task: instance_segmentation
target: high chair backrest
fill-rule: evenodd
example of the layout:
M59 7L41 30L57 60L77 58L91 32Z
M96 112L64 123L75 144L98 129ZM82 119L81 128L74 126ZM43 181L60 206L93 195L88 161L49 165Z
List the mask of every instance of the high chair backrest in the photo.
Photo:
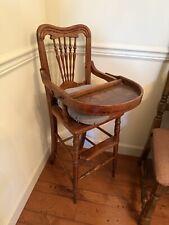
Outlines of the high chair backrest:
M37 37L41 67L45 71L46 75L51 81L51 76L50 72L48 59L47 54L48 48L54 52L58 66L59 73L61 78L61 84L60 86L64 89L70 87L74 87L79 85L75 80L75 70L77 55L77 49L78 47L82 49L84 48L84 69L85 77L83 80L83 84L90 84L91 76L91 33L88 27L80 24L64 28L53 26L55 25L43 24L38 27L37 33ZM84 43L80 43L81 47L77 45L77 39L79 39L82 34ZM45 44L45 39L48 38L47 44Z

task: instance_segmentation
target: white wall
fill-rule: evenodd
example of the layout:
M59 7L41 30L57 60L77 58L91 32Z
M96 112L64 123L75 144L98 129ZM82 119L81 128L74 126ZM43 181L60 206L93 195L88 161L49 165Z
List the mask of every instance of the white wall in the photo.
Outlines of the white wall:
M39 175L46 161L49 150L49 145L46 138L48 135L49 128L47 114L47 110L44 92L40 81L39 68L39 59L37 59L37 52L32 50L36 44L35 39L35 31L38 25L45 22L45 1L39 0L31 0L27 1L15 0L11 1L5 0L0 2L0 13L1 17L0 24L1 29L0 66L0 162L0 225L15 224Z
M102 43L105 45L111 44L112 45L128 45L144 47L147 46L148 48L152 47L163 48L168 48L169 40L169 25L168 20L169 22L168 8L169 4L167 0L144 0L140 1L130 0L96 0L80 0L82 1L76 0L69 1L65 0L59 1L52 0L48 0L48 22L63 26L66 26L78 23L83 23L87 25L91 28L93 37L93 43Z
M129 0L96 0L93 1L85 0L80 1L76 0L68 1L64 0L60 1L48 0L47 13L48 21L58 26L67 26L79 23L84 23L90 27L92 34L92 57L96 65L100 70L116 74L120 74L130 78L140 83L143 87L145 92L142 104L136 109L125 115L123 119L120 144L122 153L135 155L139 155L145 143L148 132L150 128L155 108L159 99L165 80L168 67L168 62L164 63L165 59L169 59L167 55L169 43L169 28L168 24L169 18L168 10L169 2L165 0L160 1L156 0L145 0L141 1ZM98 134L91 133L92 137L98 139ZM113 127L111 123L107 128L112 131Z
M45 22L46 16L45 0L39 1L41 0L32 0L28 1L16 0L10 1L12 0L1 0L0 3L0 8L1 18L0 23L1 31L1 35L0 42L1 40L0 57L2 54L9 53L19 51L23 51L23 48L31 48L35 46L36 45L35 32L36 29L39 24Z

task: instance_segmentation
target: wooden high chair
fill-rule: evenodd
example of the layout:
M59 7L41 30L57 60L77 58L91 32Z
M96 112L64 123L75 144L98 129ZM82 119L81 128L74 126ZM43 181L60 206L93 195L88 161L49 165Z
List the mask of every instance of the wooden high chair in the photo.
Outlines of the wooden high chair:
M139 220L139 225L150 225L152 215L156 206L156 204L160 197L169 191L169 129L163 128L161 126L162 121L165 111L169 111L169 105L168 101L169 93L169 72L164 89L160 101L158 105L157 112L153 122L152 127L147 143L141 156L139 161L141 168L141 191L142 209ZM151 149L153 154L152 161L153 159L154 177L154 185L151 192L150 197L147 193L145 179L146 177L147 165L146 161L148 156Z
M57 155L58 143L71 154L73 170L70 176L73 186L73 198L75 203L77 199L77 193L78 181L95 171L112 160L112 174L114 177L117 162L117 158L120 129L120 121L121 117L125 112L134 108L141 102L143 91L141 87L136 83L124 77L103 73L96 69L91 59L91 34L89 28L84 25L76 25L64 28L46 24L38 26L37 35L37 39L41 66L40 73L45 87L49 111L51 130L51 155L50 160L53 164ZM79 174L79 165L83 162L88 162L101 155L111 147L113 151L111 156L98 163L83 174ZM97 128L107 136L107 139L96 144L86 136L86 133L93 128ZM72 135L72 136L65 139L61 138L58 132L58 128L57 123L59 119ZM113 135L99 126L112 120L115 120L114 133ZM58 65L58 71L55 71L55 80L51 75L51 68L50 63L51 54L55 58ZM84 77L81 76L83 73L76 71L76 62L79 57L85 57L80 62L84 70ZM91 85L91 74L105 81L103 84L95 85ZM93 146L88 149L84 148L84 141L87 141ZM71 137L73 140L73 147L68 146L66 143ZM55 83L56 79L60 84ZM81 43L77 44L79 39ZM78 78L82 78L80 82ZM80 47L80 52L77 51Z

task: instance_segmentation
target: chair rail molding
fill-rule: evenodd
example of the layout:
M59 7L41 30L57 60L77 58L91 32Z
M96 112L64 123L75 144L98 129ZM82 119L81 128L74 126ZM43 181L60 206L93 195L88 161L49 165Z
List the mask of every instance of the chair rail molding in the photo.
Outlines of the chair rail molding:
M103 56L116 57L134 59L160 61L168 61L169 59L169 49L164 47L155 47L141 46L127 45L119 44L113 45L109 45L97 43L93 43L92 48L92 54L98 56Z
M109 57L123 58L130 59L146 60L157 61L169 61L169 48L165 47L156 47L142 46L136 45L138 46L133 45L115 44L117 45L112 44L98 43L93 43L92 46L91 51L92 49L92 56ZM79 54L83 54L84 52L84 46L79 43L77 46L79 47L78 51L76 52ZM51 44L49 44L49 50L50 52L55 51L51 48Z
M10 53L0 56L0 76L2 76L11 71L36 58L37 56L38 58L37 48L24 48L26 49L19 50L15 52Z
M168 48L160 47L155 47L139 46L121 45L123 44L115 45L110 45L95 43L93 43L92 48L92 55L94 56L107 57L114 57L132 59L146 60L161 61L169 61L169 52ZM2 76L9 72L38 57L38 55L37 48L33 47L35 48L28 48L20 50L0 56L0 76ZM83 53L83 46L79 45L80 49L78 53L81 54ZM49 51L53 51L50 47L49 45Z

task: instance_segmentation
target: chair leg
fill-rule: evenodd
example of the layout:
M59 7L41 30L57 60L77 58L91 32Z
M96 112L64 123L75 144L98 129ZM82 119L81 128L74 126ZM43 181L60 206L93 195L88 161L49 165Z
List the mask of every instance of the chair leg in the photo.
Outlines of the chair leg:
M79 152L80 140L79 135L74 135L73 142L73 200L75 204L77 201L78 183L78 168L79 170L78 166Z
M79 149L82 149L83 148L86 136L86 132L81 135L81 139Z
M139 223L137 224L142 225L149 225L151 221L151 218L156 206L157 202L159 199L161 195L165 193L166 188L158 184L155 184L155 185L152 191L151 195L149 199L143 208L139 219Z
M114 158L112 162L112 177L115 177L115 175L117 164L118 149L119 143L120 128L121 120L121 116L119 119L118 117L115 121L114 136L116 144L113 149L113 154Z
M52 117L51 120L51 153L50 158L49 160L52 165L55 161L57 152L57 139L56 135L58 131L57 124L57 120L54 116L50 116Z
M138 165L141 165L143 161L145 161L147 158L149 154L151 149L150 145L151 139L151 135L150 135L148 140L142 153L139 159L138 160Z

